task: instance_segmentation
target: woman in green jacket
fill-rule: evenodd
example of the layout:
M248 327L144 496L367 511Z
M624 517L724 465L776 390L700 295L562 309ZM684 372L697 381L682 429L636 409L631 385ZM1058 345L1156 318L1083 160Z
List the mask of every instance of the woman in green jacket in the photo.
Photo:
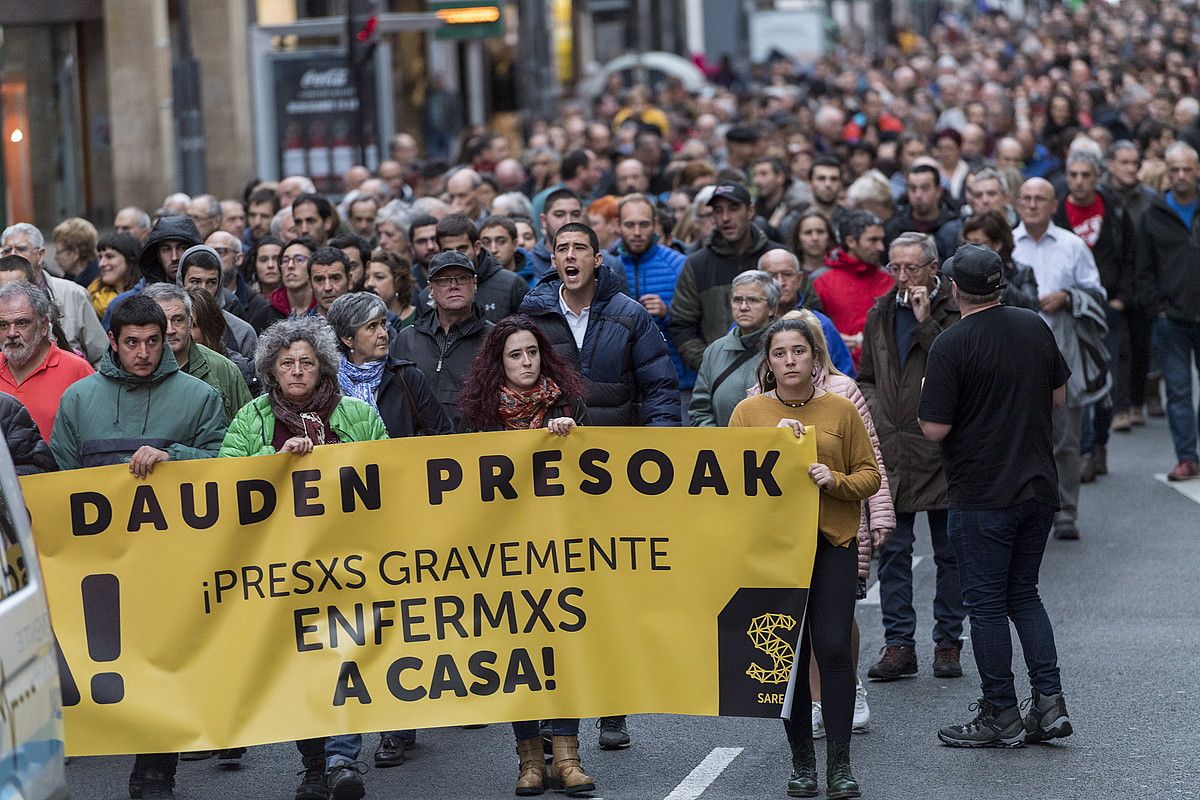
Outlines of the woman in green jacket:
M389 439L386 429L378 413L368 403L341 394L337 378L339 358L334 332L323 319L313 316L284 319L267 328L259 338L255 366L266 392L242 408L230 424L219 452L220 457L252 456L288 452L301 456L310 453L316 445ZM336 796L363 796L362 780L354 765L361 750L361 735L349 734L296 742L304 765L304 777L296 793L297 798L325 797L336 789Z

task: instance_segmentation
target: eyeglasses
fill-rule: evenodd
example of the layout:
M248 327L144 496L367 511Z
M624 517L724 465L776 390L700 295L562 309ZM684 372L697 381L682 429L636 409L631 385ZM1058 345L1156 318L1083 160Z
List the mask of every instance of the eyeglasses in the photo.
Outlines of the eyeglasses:
M762 304L767 302L767 298L759 296L733 296L731 299L731 306L754 305Z
M310 261L310 256L298 255L292 256L284 256L278 260L280 265L285 267L294 264L297 266L304 266Z
M467 285L475 281L475 276L434 276L429 279L429 283L441 287Z
M20 255L25 256L33 250L39 250L43 248L35 248L27 244L18 246L6 245L0 248L0 256L7 256L16 253Z
M914 276L920 273L920 271L937 262L935 258L928 261L917 265L905 265L889 263L884 267L887 271L898 274L906 274L910 276Z

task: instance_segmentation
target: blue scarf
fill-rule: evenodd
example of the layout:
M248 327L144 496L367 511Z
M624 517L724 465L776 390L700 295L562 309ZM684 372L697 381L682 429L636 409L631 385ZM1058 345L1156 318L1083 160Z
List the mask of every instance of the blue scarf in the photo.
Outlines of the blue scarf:
M345 395L362 400L377 410L376 394L382 379L382 371L387 362L387 358L367 362L361 365L352 364L343 354L340 361L338 373L338 382Z

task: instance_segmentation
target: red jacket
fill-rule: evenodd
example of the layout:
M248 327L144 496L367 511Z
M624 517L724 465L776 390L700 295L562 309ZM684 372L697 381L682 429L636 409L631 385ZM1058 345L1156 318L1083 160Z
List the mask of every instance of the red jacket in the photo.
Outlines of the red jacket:
M829 316L840 333L847 335L859 335L864 330L867 314L877 298L890 290L894 285L893 278L877 266L866 263L838 248L829 255L826 262L829 269L814 281L814 287L823 304L825 313ZM852 347L851 354L857 368L860 359L861 347Z

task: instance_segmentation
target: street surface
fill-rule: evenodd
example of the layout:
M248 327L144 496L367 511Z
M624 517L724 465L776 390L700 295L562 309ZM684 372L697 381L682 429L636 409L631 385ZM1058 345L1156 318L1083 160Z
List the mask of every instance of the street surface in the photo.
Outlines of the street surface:
M969 643L964 649L964 678L951 680L932 679L931 613L934 571L926 528L918 538L916 581L920 675L913 680L868 685L872 731L853 739L853 763L866 797L944 800L948 798L1200 798L1200 689L1197 567L1200 559L1200 482L1175 487L1155 478L1175 464L1165 420L1158 418L1131 434L1112 434L1108 476L1082 489L1079 517L1082 541L1049 543L1040 587L1056 633L1065 690L1076 735L1058 742L1009 751L964 751L938 746L937 727L970 719L967 707L979 694ZM618 753L597 750L594 720L585 721L581 733L583 765L598 781L597 798L639 800L740 800L783 796L791 762L780 722L768 720L654 716L630 718L633 748ZM511 728L506 723L479 730L445 729L420 732L418 747L401 767L366 772L367 798L512 798L516 764ZM221 772L213 761L180 764L176 793L183 800L224 800L231 797L291 799L301 762L291 743L251 749L240 772ZM113 800L123 799L131 757L73 759L67 775L74 798ZM882 645L880 609L869 600L856 611L863 634L861 669L863 675ZM1018 695L1028 694L1016 636ZM378 737L367 736L364 760L369 762ZM823 744L818 743L818 764L824 774Z

